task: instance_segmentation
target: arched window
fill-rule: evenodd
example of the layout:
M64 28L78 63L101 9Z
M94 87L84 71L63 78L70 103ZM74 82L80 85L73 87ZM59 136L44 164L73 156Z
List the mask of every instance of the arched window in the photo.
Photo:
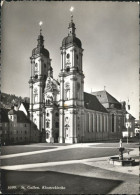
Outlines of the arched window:
M87 112L85 115L85 127L86 131L89 131L89 114Z
M68 137L69 135L69 128L67 126L65 129L65 137Z
M88 132L89 130L89 113L86 113L86 128Z
M35 94L34 97L34 102L36 103L38 100L38 94Z
M65 100L69 100L70 98L70 85L71 84L67 83L65 85Z
M96 115L97 123L97 132L99 132L100 126L100 121L99 114Z
M69 72L70 71L70 67L68 65L66 68L66 72Z
M50 124L47 120L46 125L46 127L49 128L50 126Z
M70 90L68 88L66 91L66 100L69 100L70 98Z
M38 77L38 70L39 72L38 68L38 64L36 62L34 69L34 76L36 80Z
M35 67L35 72L38 71L38 64L36 62Z
M70 54L69 53L66 55L67 59L71 58L70 57Z
M49 137L49 133L47 131L46 135L46 139L50 138Z
M36 87L34 90L34 103L38 102L38 91Z
M90 113L89 122L89 131L92 131L93 129L93 115L94 114Z
M114 132L114 114L112 114L112 132Z

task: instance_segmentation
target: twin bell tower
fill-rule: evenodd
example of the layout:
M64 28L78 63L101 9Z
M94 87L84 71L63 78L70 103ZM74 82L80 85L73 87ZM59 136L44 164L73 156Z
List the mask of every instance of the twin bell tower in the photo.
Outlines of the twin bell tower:
M60 82L59 82L53 78L53 69L51 65L51 61L49 51L44 48L44 40L41 27L42 23L40 21L40 33L37 40L38 41L37 46L32 52L31 61L31 76L29 81L30 93L30 120L34 122L41 134L40 141L66 143L73 143L82 142L84 135L84 78L82 60L83 52L81 40L76 37L75 30L76 30L72 15L73 7L70 9L71 13L71 20L68 27L68 35L63 39L61 47L61 69L59 74Z

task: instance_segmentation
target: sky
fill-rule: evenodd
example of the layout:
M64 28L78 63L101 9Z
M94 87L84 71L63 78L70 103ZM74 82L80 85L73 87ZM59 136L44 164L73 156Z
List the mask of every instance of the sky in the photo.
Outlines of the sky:
M58 80L58 75L60 71L61 63L60 47L61 47L63 38L68 35L68 25L70 21L70 7L73 6L74 8L73 14L76 27L76 36L81 40L84 51L83 54L83 70L85 77L85 83L84 88L85 92L97 91L104 90L104 86L107 91L119 101L125 101L129 100L131 107L130 113L136 118L138 119L139 107L139 29L139 6L137 2L117 2L71 1L53 1L49 2L45 1L22 1L17 2L14 1L10 2L4 2L2 9L2 52L1 91L6 93L13 94L24 97L29 97L29 86L28 82L30 77L30 59L32 51L37 45L37 38L39 34L39 22L43 21L42 32L45 41L44 44L46 49L49 50L52 61L52 65L54 72L54 78Z

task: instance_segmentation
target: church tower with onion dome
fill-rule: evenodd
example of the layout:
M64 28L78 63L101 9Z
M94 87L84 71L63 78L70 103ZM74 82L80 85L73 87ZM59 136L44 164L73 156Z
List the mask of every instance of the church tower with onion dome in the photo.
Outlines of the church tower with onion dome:
M76 37L75 30L75 25L73 21L73 15L71 15L71 20L68 27L68 36L63 39L61 48L61 71L59 75L60 79L60 97L59 118L59 143L73 143L82 142L84 135L84 81L84 77L82 63L83 50L81 40Z
M29 108L31 124L30 130L32 131L36 124L37 128L39 131L40 141L43 142L53 143L54 142L75 144L73 143L91 142L95 141L121 138L124 125L124 119L126 111L116 99L110 95L107 97L111 97L113 103L106 100L105 91L92 92L92 94L84 92L84 85L83 62L82 60L83 54L82 44L79 38L78 39L75 32L76 28L73 20L73 16L71 13L71 20L68 26L68 35L63 39L61 47L61 69L59 75L60 81L53 79L53 71L49 51L44 48L44 39L42 35L42 29L40 29L40 33L37 40L38 41L37 46L32 52L31 61L31 76L29 81L30 93L30 108Z
M31 76L29 81L30 93L30 105L29 109L30 115L30 120L34 122L39 130L42 132L43 126L43 118L42 114L43 100L43 96L45 85L46 80L48 76L48 71L51 67L51 62L50 55L48 50L44 48L44 39L42 34L41 23L40 26L40 33L37 40L37 46L32 52L32 56L30 57L31 63Z

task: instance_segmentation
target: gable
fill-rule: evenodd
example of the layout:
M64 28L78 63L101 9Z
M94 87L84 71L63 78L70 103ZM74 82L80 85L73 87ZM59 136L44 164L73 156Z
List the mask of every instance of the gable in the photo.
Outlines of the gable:
M114 108L121 109L121 103L117 100L111 95L106 91L105 90L103 91L92 92L92 94L96 96L100 102L100 103L104 105L108 105L108 108L112 106L113 105L115 105L111 108Z

